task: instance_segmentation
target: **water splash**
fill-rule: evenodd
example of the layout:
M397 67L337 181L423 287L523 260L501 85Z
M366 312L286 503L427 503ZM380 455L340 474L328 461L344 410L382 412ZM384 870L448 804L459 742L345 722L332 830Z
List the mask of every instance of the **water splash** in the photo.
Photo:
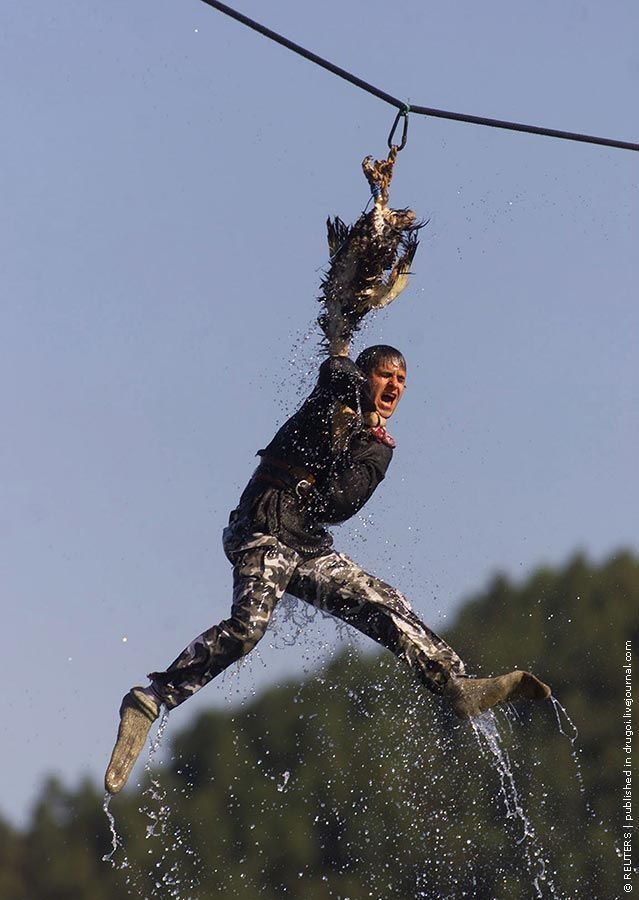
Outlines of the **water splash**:
M579 733L577 727L569 716L566 710L553 694L550 698L553 705L558 724L559 732L570 740L570 743L574 746ZM572 735L568 735L563 728L560 714L560 710L563 715L567 723L573 731Z
M553 695L550 698L556 716L559 732L569 740L571 745L571 753L575 766L575 771L580 791L584 799L587 811L591 817L596 818L594 811L587 800L584 780L581 765L578 756L578 752L575 745L579 734L577 727L569 716L566 710L558 700ZM572 735L566 733L563 728L561 714L572 731Z
M191 832L173 821L171 806L167 798L168 790L162 783L154 765L155 758L161 746L169 717L169 711L163 707L163 713L154 739L151 745L145 767L149 782L141 797L146 801L139 810L148 820L145 838L156 842L148 851L151 856L158 854L152 866L152 881L150 897L188 898L193 895L189 891L197 889L200 882L197 872L187 875L184 871L184 864L187 860L196 867L201 864L192 848Z
M563 706L555 697L551 696L552 703L557 720L559 732L569 740L571 745L571 754L575 768L575 775L587 814L602 830L608 837L612 838L611 828L597 815L588 798L576 741L579 735L579 731ZM612 840L616 855L621 858L623 854L618 840ZM567 733L563 730L562 716L572 731L572 735ZM635 868L635 873L639 872L639 868Z
M169 811L169 806L164 802L166 798L166 791L162 788L159 780L152 770L154 759L161 745L168 721L169 711L163 706L160 722L155 736L151 744L145 766L145 771L149 777L149 786L143 791L142 798L148 798L159 806L156 811L151 805L141 807L140 812L144 813L150 821L146 830L146 839L166 833Z
M115 826L115 819L109 808L113 796L109 792L105 792L103 804L103 809L108 819L112 843L110 851L102 856L102 862L110 862L112 866L116 865L113 859L114 854L122 843Z
M282 781L277 787L278 792L282 792L286 789L290 776L290 771L284 771L282 777Z
M483 757L491 757L500 778L500 792L505 806L507 818L513 819L521 829L521 834L516 843L522 846L527 868L532 879L535 893L538 898L544 898L542 886L546 885L551 897L558 897L555 886L549 874L549 864L536 832L523 806L515 781L511 762L507 751L503 745L493 710L488 710L481 715L470 720Z

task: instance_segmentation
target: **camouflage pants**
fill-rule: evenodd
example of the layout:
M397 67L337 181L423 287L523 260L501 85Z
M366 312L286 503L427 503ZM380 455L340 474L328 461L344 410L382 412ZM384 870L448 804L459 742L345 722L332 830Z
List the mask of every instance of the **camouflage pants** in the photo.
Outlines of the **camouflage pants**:
M272 535L256 535L238 547L226 545L225 549L234 566L233 604L230 617L209 629L194 639L165 671L150 674L154 688L169 708L179 705L235 661L252 650L265 633L274 609L285 591L332 614L361 631L405 661L417 674L428 689L439 694L451 674L464 674L464 663L446 643L419 620L405 597L392 587L364 571L344 554L333 552L307 560Z

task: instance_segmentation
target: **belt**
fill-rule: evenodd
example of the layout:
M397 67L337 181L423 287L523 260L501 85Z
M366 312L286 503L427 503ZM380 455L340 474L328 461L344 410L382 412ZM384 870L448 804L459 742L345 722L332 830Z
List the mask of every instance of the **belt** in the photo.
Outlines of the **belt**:
M301 467L293 465L279 458L265 455L261 457L261 462L253 476L253 480L260 481L281 489L288 489L293 488L299 498L311 488L317 480L314 474ZM276 471L268 471L272 469Z

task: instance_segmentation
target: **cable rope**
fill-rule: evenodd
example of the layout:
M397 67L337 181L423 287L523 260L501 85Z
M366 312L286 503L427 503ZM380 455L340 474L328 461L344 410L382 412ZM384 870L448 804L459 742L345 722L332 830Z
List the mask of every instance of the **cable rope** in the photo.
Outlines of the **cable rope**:
M639 143L618 140L496 119L453 112L412 104L408 104L301 46L217 0L202 0L205 4L230 17L252 29L363 90L393 106L406 116L408 113L452 120L521 132L623 149L639 151Z

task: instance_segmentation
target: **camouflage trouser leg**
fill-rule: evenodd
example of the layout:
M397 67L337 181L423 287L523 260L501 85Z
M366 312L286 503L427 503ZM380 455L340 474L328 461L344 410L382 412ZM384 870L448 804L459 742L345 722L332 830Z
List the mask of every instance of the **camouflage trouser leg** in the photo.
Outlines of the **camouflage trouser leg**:
M165 671L150 673L154 688L168 707L173 708L187 699L232 663L253 649L265 632L276 604L282 596L295 569L303 557L290 548L268 535L256 536L253 540L227 554L234 564L233 604L230 617L196 637Z
M427 688L436 693L441 692L451 674L464 675L464 663L446 642L422 623L414 613L408 601L399 591L364 571L344 554L333 552L298 564L287 589L289 593L323 609L353 626L388 649L414 669Z

